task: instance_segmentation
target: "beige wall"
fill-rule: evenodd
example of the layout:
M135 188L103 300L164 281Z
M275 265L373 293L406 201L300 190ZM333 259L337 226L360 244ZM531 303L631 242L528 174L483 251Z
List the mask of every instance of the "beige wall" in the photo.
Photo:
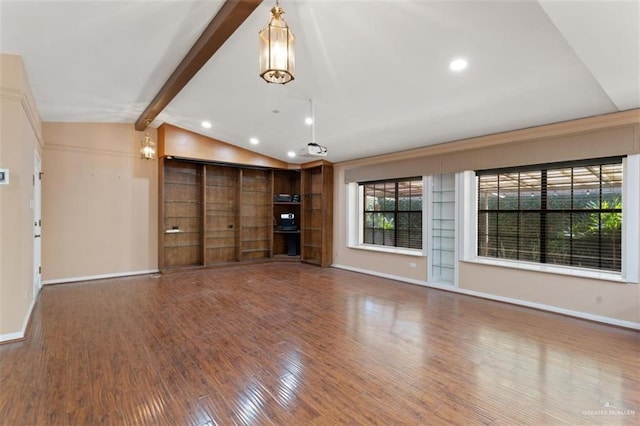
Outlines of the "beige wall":
M347 195L345 183L369 179L433 174L485 168L558 161L573 159L640 153L640 109L621 113L468 140L342 163L335 164L334 211L334 265L380 275L391 276L414 283L427 284L427 259L395 254L376 253L347 247ZM640 284L624 284L608 281L463 262L459 262L458 290L480 294L501 300L508 299L530 305L543 305L559 311L572 311L586 317L610 318L615 323L634 323L640 328ZM409 268L409 262L416 263L417 268Z
M10 184L0 186L0 341L14 339L23 337L32 307L36 297L33 290L34 284L33 245L33 187L34 153L41 151L42 140L39 116L31 92L20 56L1 54L0 59L0 168L10 169Z
M459 279L461 288L482 293L495 295L528 302L556 307L603 317L607 317L640 324L640 284L623 284L592 279L522 270L464 262L460 262Z
M139 273L157 270L157 161L141 160L139 152L143 132L136 132L132 124L62 123L43 123L43 133L46 144L43 155L43 281L47 283L110 275ZM155 141L156 133L152 128L150 133Z

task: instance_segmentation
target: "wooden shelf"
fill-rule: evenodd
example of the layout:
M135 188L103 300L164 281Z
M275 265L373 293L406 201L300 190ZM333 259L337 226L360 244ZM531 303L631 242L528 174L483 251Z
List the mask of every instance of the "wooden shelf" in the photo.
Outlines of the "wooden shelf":
M197 186L199 185L195 183L181 182L165 182L165 185L178 185L193 186Z
M200 244L195 244L185 243L183 244L166 244L165 247L199 247L202 245Z
M273 256L274 261L275 260L282 261L300 261L302 256L298 255L278 254Z
M170 230L165 230L164 233L166 235L187 234L198 234L201 232L199 231L193 231L177 229L178 230L172 229L168 229Z
M185 219L200 218L200 216L165 216L166 219Z
M281 205L298 206L302 204L299 202L275 202L274 200L273 204L276 205Z

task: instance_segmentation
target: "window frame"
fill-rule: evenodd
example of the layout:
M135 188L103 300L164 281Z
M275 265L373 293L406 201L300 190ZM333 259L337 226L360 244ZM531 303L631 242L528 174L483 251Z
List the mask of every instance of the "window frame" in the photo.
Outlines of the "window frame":
M623 179L622 200L624 212L624 219L622 223L622 272L617 272L597 270L561 265L536 263L532 262L484 257L478 256L477 242L478 196L477 190L478 186L475 171L469 170L461 173L462 179L460 198L460 261L515 269L593 279L625 284L638 284L640 280L640 264L636 261L640 256L640 241L637 237L640 233L640 187L637 183L640 179L640 154L628 154L623 160Z
M623 157L609 157L578 161L538 164L519 167L482 170L475 171L478 178L478 196L480 196L483 177L495 178L495 187L489 186L494 191L495 207L477 205L478 218L486 214L487 221L494 217L496 227L493 234L487 227L483 235L478 227L478 256L501 259L512 259L498 254L500 245L512 242L516 245L508 250L517 256L515 260L527 260L520 257L528 255L538 259L528 259L534 263L562 265L617 273L621 272L622 259L604 257L603 245L605 241L602 228L604 214L619 214L622 219L622 208L605 206L606 193L602 190L607 183L607 179L602 173L605 166L619 166L621 174L623 170ZM573 233L574 217L598 214L597 245L589 245L597 249L597 265L585 266L575 265L581 261L589 261L585 256L577 254L579 238ZM591 180L581 183L597 187L597 208L581 207L577 205L580 199L580 193L575 193L573 189L580 188L580 175L574 173L581 168L598 168L598 175L593 175L593 171L589 170L588 176ZM521 238L529 229L523 222L527 217L538 221L535 241L539 243L538 250L528 252L521 247ZM568 218L571 230L563 240L552 239L553 217ZM562 175L561 179L568 187L569 193L567 198L554 204L552 195L557 189L554 177L555 173L569 171L569 175ZM568 244L567 263L557 263L552 260L556 254L550 246L555 241ZM523 198L523 194L531 191L538 193L539 207L533 207L520 204L529 197ZM497 252L493 255L489 254L480 255L480 240L482 239L495 239L496 247L487 247L486 250ZM515 235L500 233L500 218L508 220ZM532 188L523 182L528 174L538 174L537 181ZM501 200L509 195L516 193L516 206L510 205L514 200L506 199L507 207L501 207ZM503 192L501 185L503 178L518 175L504 181L511 186ZM613 245L621 252L622 244L621 239ZM619 181L620 204L623 182ZM608 260L612 261L608 268L605 264Z
M359 246L389 249L396 251L418 251L422 253L425 247L424 234L424 219L425 191L424 178L420 176L389 179L382 179L371 181L358 182L358 195L359 236L358 240ZM365 235L368 229L375 235L375 230L385 230L375 226L371 227L367 227L367 222L366 215L375 215L380 214L384 216L390 215L394 224L393 229L393 244L384 244L385 232L382 233L383 239L383 243L370 242L365 242ZM366 204L366 199L367 195L366 186L373 186L374 193L377 189L376 187L381 185L386 189L386 185L393 185L393 209L387 209L386 206L380 209L368 210ZM407 244L417 233L420 237L420 248L401 246L398 245L399 239L399 231L403 231L399 226L399 218L402 214L413 215L420 214L420 230L412 232L410 228L406 228L407 234ZM421 181L420 202L420 210L409 209L403 210L399 208L401 198L400 193L400 184L405 183L409 185L409 189L411 192L412 182ZM411 208L412 206L413 194L409 194L409 201Z
M421 177L423 184L422 232L423 246L422 250L400 248L389 246L382 246L363 244L363 229L361 222L363 219L363 189L358 183L354 181L346 183L345 195L346 239L346 244L347 248L378 253L384 253L414 257L426 257L426 247L424 242L427 241L427 230L424 225L427 221L428 210L424 208L426 202L425 195L425 188L427 188L427 177Z

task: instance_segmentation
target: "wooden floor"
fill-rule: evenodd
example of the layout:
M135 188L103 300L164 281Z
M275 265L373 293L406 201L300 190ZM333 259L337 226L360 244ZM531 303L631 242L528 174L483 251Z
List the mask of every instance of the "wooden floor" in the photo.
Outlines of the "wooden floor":
M509 305L329 268L325 269L290 262L237 267L44 287L36 307L26 341L0 345L0 425L38 425L151 424L192 425L273 424L293 425L380 424L505 424L640 424L640 333Z

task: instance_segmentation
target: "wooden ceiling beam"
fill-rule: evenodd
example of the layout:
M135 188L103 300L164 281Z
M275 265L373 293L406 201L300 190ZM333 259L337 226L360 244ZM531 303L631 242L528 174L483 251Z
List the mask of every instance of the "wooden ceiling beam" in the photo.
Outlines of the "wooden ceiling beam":
M164 109L235 31L263 0L226 0L218 12L171 75L151 102L135 122L135 130L144 131L148 126Z

